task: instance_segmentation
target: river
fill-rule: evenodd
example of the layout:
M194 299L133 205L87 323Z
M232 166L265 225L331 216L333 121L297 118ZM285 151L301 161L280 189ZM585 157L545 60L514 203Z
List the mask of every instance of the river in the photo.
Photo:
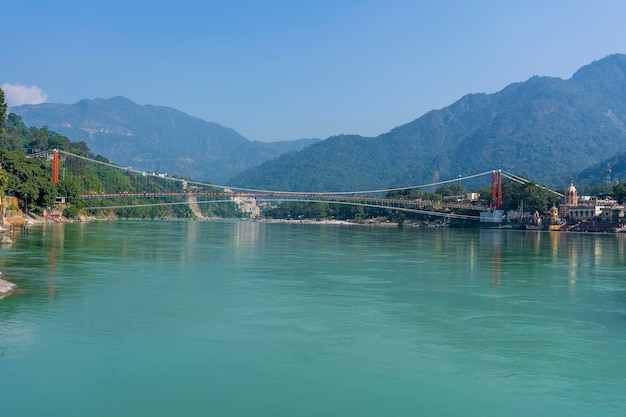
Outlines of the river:
M398 228L234 222L150 222L114 221L31 227L28 232L12 236L15 244L0 248L0 271L21 290L0 302L0 392L2 415L11 416L368 416L626 416L626 235L426 228Z

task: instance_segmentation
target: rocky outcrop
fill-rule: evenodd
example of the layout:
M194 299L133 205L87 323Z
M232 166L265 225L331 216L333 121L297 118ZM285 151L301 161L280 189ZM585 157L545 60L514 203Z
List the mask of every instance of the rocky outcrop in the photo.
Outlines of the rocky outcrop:
M0 278L0 299L1 299L9 295L15 291L17 287L17 285Z

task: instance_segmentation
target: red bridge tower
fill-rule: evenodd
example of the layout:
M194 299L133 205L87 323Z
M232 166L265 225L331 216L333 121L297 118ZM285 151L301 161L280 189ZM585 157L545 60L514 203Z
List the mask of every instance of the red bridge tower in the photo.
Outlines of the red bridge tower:
M52 182L56 184L57 183L59 178L58 174L59 168L59 157L58 152L55 148L53 151L52 170Z
M501 170L496 171L492 171L492 194L490 207L497 209L495 210L500 210L502 203L502 181Z

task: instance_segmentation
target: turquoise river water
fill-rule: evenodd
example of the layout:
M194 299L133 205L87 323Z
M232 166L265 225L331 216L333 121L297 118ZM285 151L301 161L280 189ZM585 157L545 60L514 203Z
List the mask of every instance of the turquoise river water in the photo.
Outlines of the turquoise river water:
M219 222L115 222L32 227L28 232L12 236L15 244L0 248L0 268L6 279L19 285L20 292L0 301L0 415L5 416L390 416L626 416L626 236L537 232Z

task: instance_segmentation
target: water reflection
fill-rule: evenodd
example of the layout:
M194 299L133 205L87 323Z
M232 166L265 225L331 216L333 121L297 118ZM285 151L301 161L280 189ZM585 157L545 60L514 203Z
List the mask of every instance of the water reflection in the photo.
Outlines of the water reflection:
M552 258L554 262L558 257L559 243L562 233L557 231L550 231L549 233L550 239Z
M500 285L501 281L501 273L502 266L501 261L502 241L501 243L502 233L497 232L493 237L490 254L490 260L491 282L492 285Z
M46 236L49 230L51 235L50 243L48 267L48 298L53 300L56 290L56 285L55 280L57 264L57 251L63 246L65 233L65 227L57 225L53 225L49 228L46 224L44 234Z
M234 222L234 230L232 244L237 247L249 246L253 246L259 242L259 234L260 224L256 222Z

